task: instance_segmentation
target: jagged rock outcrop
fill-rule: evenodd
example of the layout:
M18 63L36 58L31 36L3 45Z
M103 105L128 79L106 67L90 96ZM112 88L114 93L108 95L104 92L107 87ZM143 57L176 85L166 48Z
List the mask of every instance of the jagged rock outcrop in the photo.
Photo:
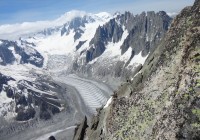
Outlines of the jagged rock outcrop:
M121 24L120 26L115 19L111 19L109 22L101 27L101 26L98 27L95 34L93 39L91 40L89 45L92 46L87 52L86 55L86 62L92 61L94 58L98 57L105 51L105 47L108 42L112 42L116 43L117 42L121 39L123 33L123 29Z
M51 95L46 93L50 92L61 92L59 93L66 92L60 86L50 81L43 80L32 82L24 80L22 80L18 82L17 89L13 89L14 94L13 98L15 99L16 105L16 114L17 112L16 120L21 121L29 120L31 118L37 117L41 119L46 120L50 119L53 115L60 112L60 108L62 107L61 102L61 101L57 95ZM36 114L36 110L38 111L37 116Z
M81 46L87 41L79 41L78 46L77 44L76 49L77 51L80 47L81 49Z
M137 54L141 51L143 51L142 55L145 56L149 53L150 50L154 49L160 42L160 40L161 40L168 29L170 25L172 19L163 11L156 13L152 11L150 12L144 13L144 12L140 15L135 16L137 17L131 17L130 13L126 13L125 17L126 17L123 22L127 21L127 23L126 25L129 30L129 34L125 41L124 42L121 47L121 53L123 54L127 51L129 47L132 47L135 54Z
M159 13L151 12L143 13L135 16L129 12L125 12L125 14L119 15L115 18L110 20L109 22L102 26L98 27L95 34L93 38L90 42L90 48L86 53L86 62L92 61L94 59L100 56L105 50L106 45L110 42L116 43L120 41L125 30L129 31L128 32L128 36L124 41L121 47L121 53L122 55L127 51L129 47L132 47L135 54L137 54L141 51L143 51L143 56L146 56L150 50L154 48L160 41L164 35L170 25L172 19L163 11L157 12Z
M20 44L17 44L15 41L14 49L15 53L19 55L21 57L20 60L20 64L29 63L36 66L37 67L42 67L44 62L44 58L35 48L34 50L35 45L33 43L29 43L22 40L19 41L21 41Z
M44 59L42 55L35 49L33 48L34 46L34 44L31 44L27 42L21 41L21 43L19 46L16 42L5 40L0 40L2 43L0 45L0 65L4 65L4 66L9 64L13 64L15 62L21 64L29 63L36 66L37 67L42 67L43 65Z
M178 139L195 140L200 139L200 97L199 99L200 91L200 58L200 20L199 22L200 14L200 1L196 0L193 6L184 8L178 16L174 20L169 30L159 46L151 53L140 72L134 77L133 81L127 83L121 86L113 98L111 105L107 108L102 110L101 113L106 112L105 115L100 116L99 121L104 123L99 123L98 127L94 130L91 129L87 130L97 134L94 138L90 133L87 135L89 140L95 139L98 140L107 139L111 140L128 139L136 139L140 140L146 139L150 140L161 139Z
M78 125L75 129L75 131L73 140L84 140L84 138L86 131L87 126L88 128L87 121L87 117L85 117L81 124Z
M73 73L77 73L89 77L94 77L100 79L104 81L108 81L112 78L123 80L131 77L140 66L140 64L143 64L143 61L139 61L145 59L146 59L149 53L153 51L164 37L171 23L172 20L165 12L161 11L157 13L153 12L142 13L138 15L134 15L129 12L125 12L124 14L120 14L115 17L105 24L97 28L94 36L89 43L89 46L85 49L80 48L83 42L79 42L78 46L80 53L80 57L76 58L73 64L72 68Z
M0 117L10 118L9 117L8 113L14 113L13 120L20 121L27 121L34 118L36 119L39 118L43 120L47 120L51 118L55 114L59 113L65 109L70 112L70 109L68 105L68 103L63 103L62 97L60 97L60 94L65 93L65 88L64 88L53 81L44 76L42 77L33 73L37 79L33 81L24 80L20 80L18 81L11 77L7 76L4 75L0 73L0 91L1 99L7 97L7 100L11 101L9 102L5 102L1 100L0 105L2 108L0 111ZM5 105L9 106L10 108L11 109L6 109ZM16 83L14 84L10 84L14 82ZM1 94L6 94L4 95Z
M67 35L71 32L69 31L73 29L75 33L74 36L74 41L75 41L81 37L84 32L81 28L81 27L85 27L85 23L86 24L89 22L94 22L94 18L93 20L92 18L88 16L83 16L85 17L78 17L73 20L70 22L65 24L61 30L61 36L66 35Z
M3 89L3 85L8 85L8 81L12 81L10 80L14 81L16 80L12 78L4 75L0 73L0 93Z
M15 58L13 54L12 53L8 48L10 45L13 45L13 43L11 43L8 41L1 41L2 43L0 45L0 65L12 64L15 60Z

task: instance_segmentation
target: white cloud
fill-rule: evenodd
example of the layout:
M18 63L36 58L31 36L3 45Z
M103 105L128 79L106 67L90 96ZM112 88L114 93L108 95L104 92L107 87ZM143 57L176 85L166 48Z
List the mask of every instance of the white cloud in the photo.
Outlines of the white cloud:
M177 12L167 12L167 13L170 17L174 17L179 13Z

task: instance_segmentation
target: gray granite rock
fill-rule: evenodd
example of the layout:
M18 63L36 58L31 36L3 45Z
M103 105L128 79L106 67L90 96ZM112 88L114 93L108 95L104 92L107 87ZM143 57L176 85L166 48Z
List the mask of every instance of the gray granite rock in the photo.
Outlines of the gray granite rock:
M137 54L142 51L142 55L145 56L157 45L164 36L164 35L168 29L172 20L164 11L157 12L159 13L151 12L143 13L139 15L135 15L135 16L129 12L125 12L124 14L120 15L119 15L115 18L110 20L109 22L102 26L98 27L95 34L93 38L90 42L91 49L87 50L87 52L86 63L100 56L106 50L104 49L108 42L112 42L114 43L119 42L121 38L124 31L123 26L128 31L128 35L126 39L124 41L121 47L121 53L122 55L127 51L129 47L132 47L134 54Z

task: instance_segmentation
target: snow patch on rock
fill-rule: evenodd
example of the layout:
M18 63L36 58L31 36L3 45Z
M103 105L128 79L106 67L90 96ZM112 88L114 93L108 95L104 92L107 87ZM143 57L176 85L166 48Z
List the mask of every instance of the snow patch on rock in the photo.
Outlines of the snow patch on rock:
M112 101L112 97L111 96L104 107L105 108L106 108L110 105Z
M134 55L134 56L129 64L129 65L138 64L142 64L143 65L148 56L148 55L144 57L142 55L142 50L138 55Z

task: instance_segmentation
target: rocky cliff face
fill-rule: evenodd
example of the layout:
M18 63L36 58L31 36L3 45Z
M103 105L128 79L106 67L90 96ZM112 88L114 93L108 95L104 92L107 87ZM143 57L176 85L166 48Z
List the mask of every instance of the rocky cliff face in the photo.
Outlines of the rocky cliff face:
M5 40L0 40L1 41L0 46L0 65L6 65L15 63L20 64L28 64L28 63L33 65L37 67L42 67L43 65L44 58L43 57L35 48L34 50L34 44L31 44L27 42L25 42L21 40L18 43L16 42Z
M200 97L199 99L200 91L200 47L199 49L200 43L200 1L196 0L192 7L186 7L174 20L167 34L158 47L151 53L140 72L135 76L133 80L121 86L118 91L114 94L112 102L110 106L100 111L98 116L94 117L94 122L88 130L86 137L91 140L96 139L108 139L112 140L133 139L139 140L148 139L180 139L195 140L200 139Z
M10 43L8 41L4 42L6 41L1 41L2 43L0 45L0 63L1 65L12 64L15 60L15 58L11 51L8 49L8 46L10 46Z
M0 73L0 91L1 97L2 99L2 97L4 93L7 97L8 102L1 100L1 104L0 117L5 117L5 119L9 120L10 116L11 117L9 113L14 113L15 115L14 119L18 121L26 121L31 119L32 118L38 118L46 120L51 118L51 116L55 114L60 112L64 108L59 96L55 94L47 94L50 93L58 93L65 93L65 89L64 89L60 86L52 81L50 81L43 76L41 79L39 75L36 76L37 80L33 81L23 80L17 81L14 78L6 76ZM16 82L16 85L12 85L10 84L14 82ZM6 110L9 105L10 109Z
M98 27L94 36L90 43L91 48L87 51L86 56L87 54L86 61L87 62L91 61L97 57L98 57L105 51L106 47L106 45L110 42L116 43L120 41L122 37L124 31L126 30L128 31L128 35L121 46L121 53L122 55L127 51L129 47L132 47L133 51L134 54L138 54L141 51L143 51L143 56L146 56L148 53L150 48L153 49L153 46L156 46L165 33L167 31L172 19L163 11L157 12L159 13L151 12L143 13L135 16L129 12L125 12L125 14L119 15L115 18L110 20L109 22L102 26Z
M95 20L88 16L83 16L85 17L78 17L71 21L72 22L67 23L63 26L61 30L61 34L62 36L65 35L69 35L70 31L70 30L74 30L75 34L74 35L74 42L81 37L84 32L81 28L85 27L86 24L89 23L95 22Z
M112 77L125 79L126 78L130 78L130 76L134 75L135 71L141 68L141 65L146 58L150 52L156 48L167 31L170 25L172 20L163 10L157 13L153 12L142 13L138 15L134 15L129 12L126 12L123 14L116 15L113 19L111 19L103 25L98 27L95 32L94 36L89 43L89 47L86 49L81 51L80 55L77 59L73 64L73 70L78 73L91 76L102 79L108 81L105 77ZM78 43L77 48L81 48L82 42ZM143 61L138 61L138 59Z

